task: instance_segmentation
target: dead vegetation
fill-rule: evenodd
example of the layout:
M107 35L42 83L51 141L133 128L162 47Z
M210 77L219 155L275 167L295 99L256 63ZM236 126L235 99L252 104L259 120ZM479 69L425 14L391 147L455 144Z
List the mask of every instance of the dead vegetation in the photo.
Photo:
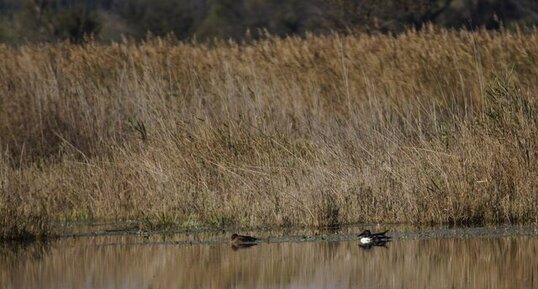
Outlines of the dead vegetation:
M381 36L308 36L304 38L272 38L249 44L219 42L211 44L185 43L167 39L154 39L144 43L90 44L80 46L65 44L0 47L0 235L5 238L51 234L50 221L138 219L141 227L247 226L328 225L357 222L448 223L454 224L525 223L538 222L538 103L538 32L453 32L431 28L419 33L412 31L397 37Z

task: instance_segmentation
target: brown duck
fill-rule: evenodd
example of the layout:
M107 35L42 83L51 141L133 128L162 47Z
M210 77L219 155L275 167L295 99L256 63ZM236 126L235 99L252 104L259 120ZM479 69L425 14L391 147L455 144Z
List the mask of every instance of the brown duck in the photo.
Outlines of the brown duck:
M239 247L249 247L255 245L258 240L259 239L251 236L241 235L239 235L235 233L231 235L231 242L232 246Z
M259 240L257 239L259 238L251 237L253 236L240 235L236 233L233 233L231 237L231 242L235 244L241 244L254 243Z

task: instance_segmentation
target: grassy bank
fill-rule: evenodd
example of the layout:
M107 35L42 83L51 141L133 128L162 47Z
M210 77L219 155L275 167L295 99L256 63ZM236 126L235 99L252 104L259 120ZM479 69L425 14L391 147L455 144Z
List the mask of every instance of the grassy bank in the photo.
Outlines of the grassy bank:
M385 36L338 36L273 39L243 45L225 42L209 45L180 43L170 40L155 40L140 44L130 43L76 46L65 44L12 47L0 47L0 237L49 234L51 221L139 219L141 226L247 226L326 225L354 222L457 223L534 223L538 221L538 33L451 32L431 29L422 33L410 32L396 38Z

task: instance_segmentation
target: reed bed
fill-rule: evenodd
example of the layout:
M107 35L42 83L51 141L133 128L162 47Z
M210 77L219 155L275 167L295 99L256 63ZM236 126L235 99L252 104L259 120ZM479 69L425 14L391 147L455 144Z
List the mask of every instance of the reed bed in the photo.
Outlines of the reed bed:
M171 39L153 39L142 43L128 42L109 44L91 43L81 46L62 43L0 48L0 237L49 236L54 222L136 219L142 229L181 227L325 226L359 222L430 224L538 223L538 31L465 32L441 30L431 27L420 32L410 31L399 36L339 35L273 38L247 43L216 41L210 44L181 42Z

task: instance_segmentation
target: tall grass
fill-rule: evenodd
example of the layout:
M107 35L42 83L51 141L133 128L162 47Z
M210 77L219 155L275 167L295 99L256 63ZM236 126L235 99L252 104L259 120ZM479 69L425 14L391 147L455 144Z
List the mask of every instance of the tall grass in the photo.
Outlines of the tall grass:
M0 236L12 237L24 232L49 232L51 221L135 219L143 226L276 226L299 225L316 226L358 222L449 223L526 223L538 221L538 56L538 32L455 32L431 28L422 32L410 31L400 36L308 36L304 38L270 38L250 44L217 42L210 44L186 43L160 38L141 43L91 44L80 46L65 44L0 47L0 218Z

